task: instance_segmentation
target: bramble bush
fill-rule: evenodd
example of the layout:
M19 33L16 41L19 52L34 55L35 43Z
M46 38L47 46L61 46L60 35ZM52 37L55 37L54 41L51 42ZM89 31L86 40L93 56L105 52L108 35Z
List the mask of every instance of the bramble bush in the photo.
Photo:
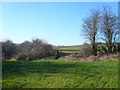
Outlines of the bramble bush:
M55 55L56 54L56 50L54 50L52 45L49 44L44 42L43 40L39 39L35 39L33 40L30 42L31 41L26 41L20 44L14 44L12 41L8 40L4 42L2 42L2 58L3 60L10 59L14 58L18 60L35 60L43 58L47 58Z
M21 53L19 53L18 57L17 55L17 60L35 60L43 58L48 57L54 56L56 52L53 48L52 45L48 44L43 41L39 39L34 39L36 40L32 40L32 42L26 42L28 43L25 42L21 44L23 44L23 47L21 51ZM27 47L24 46L25 44Z

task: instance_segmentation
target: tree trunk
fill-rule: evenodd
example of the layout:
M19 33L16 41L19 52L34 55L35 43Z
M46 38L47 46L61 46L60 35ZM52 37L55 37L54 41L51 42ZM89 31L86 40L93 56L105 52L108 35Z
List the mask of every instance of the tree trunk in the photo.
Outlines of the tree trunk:
M93 37L92 48L92 53L95 57L97 54L97 49L95 41L95 37Z

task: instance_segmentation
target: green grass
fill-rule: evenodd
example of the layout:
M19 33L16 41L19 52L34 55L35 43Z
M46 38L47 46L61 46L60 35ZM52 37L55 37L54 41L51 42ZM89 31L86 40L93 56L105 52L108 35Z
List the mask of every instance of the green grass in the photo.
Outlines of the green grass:
M66 61L48 60L44 60L26 61L14 61L10 60L12 61L3 61L3 68L2 66L3 72L3 79L2 84L3 82L3 88L44 88L117 88L118 86L118 61L111 61L111 60L95 62L76 62Z

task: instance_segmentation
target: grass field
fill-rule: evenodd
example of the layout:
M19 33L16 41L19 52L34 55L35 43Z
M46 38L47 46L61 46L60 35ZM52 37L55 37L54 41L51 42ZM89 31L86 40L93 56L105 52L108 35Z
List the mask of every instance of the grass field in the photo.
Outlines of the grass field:
M74 45L72 46L63 46L59 47L61 46L55 47L55 49L68 50L79 50L84 46L82 45Z
M63 46L59 47L61 46L57 47L54 47L54 49L63 50L82 50L80 49L84 46L82 45L75 45L71 46ZM60 52L67 53L73 53L74 52L74 53L78 51L72 51L73 52L69 51L62 51Z
M26 61L16 61L12 60L10 61L3 61L3 68L2 66L3 72L3 88L44 88L117 88L118 86L118 61L116 60L112 61L112 60L103 61L95 62L74 62L66 61L48 60L44 60Z

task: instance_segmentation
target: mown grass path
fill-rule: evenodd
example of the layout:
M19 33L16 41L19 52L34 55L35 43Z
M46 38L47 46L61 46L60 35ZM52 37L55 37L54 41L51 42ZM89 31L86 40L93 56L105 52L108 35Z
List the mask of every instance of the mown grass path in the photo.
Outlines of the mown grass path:
M113 61L109 60L108 61L90 62L74 62L66 61L48 60L36 60L34 61L3 61L2 65L3 73L3 79L2 84L3 82L3 88L117 88L118 86L118 62L117 60Z

